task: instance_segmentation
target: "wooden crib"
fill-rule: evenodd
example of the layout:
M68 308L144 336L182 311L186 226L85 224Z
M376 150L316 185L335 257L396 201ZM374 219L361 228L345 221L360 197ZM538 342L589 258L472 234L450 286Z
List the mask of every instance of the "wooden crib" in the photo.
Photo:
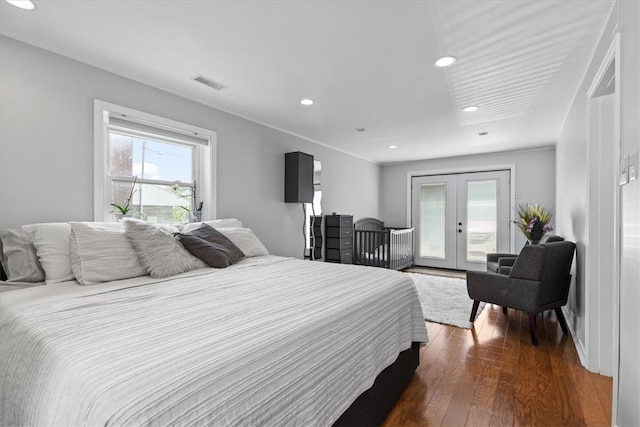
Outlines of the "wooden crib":
M412 266L414 262L414 228L407 228L399 229L385 228L383 222L373 218L366 218L355 222L354 227L354 264L388 268L399 270Z

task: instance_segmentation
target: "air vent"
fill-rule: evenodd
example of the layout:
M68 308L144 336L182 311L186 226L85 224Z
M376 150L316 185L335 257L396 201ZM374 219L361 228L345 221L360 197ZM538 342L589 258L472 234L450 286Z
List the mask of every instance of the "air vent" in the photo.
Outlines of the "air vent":
M196 81L206 85L218 91L226 88L228 87L224 85L208 78L201 75L198 75L192 79Z

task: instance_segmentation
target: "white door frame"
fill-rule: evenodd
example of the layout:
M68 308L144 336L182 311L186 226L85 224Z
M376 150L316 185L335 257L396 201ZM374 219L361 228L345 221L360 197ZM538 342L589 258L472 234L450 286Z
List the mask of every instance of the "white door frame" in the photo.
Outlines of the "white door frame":
M407 171L406 198L406 226L411 228L412 208L412 178L420 176L443 175L493 171L502 170L510 170L510 204L512 209L516 204L516 165L512 163L510 164L502 164L472 167L451 168L434 170ZM515 246L515 225L510 222L509 229L509 252L513 254Z
M620 259L620 193L618 183L620 154L620 37L618 32L614 38L598 70L586 95L587 141L587 176L599 178L608 166L612 169L611 186L603 189L594 187L590 178L587 184L585 262L586 267L585 282L585 334L584 353L580 354L583 365L589 370L613 377L613 390L612 423L617 419L618 366L619 351ZM594 141L594 125L599 129L600 121L592 124L592 104L598 97L597 91L605 80L611 77L606 73L610 66L614 67L615 87L613 97L613 146L605 142L599 137ZM608 205L600 206L600 195L603 191L612 193L614 200L613 209L606 209ZM609 159L601 157L598 153L611 148L613 165L604 164ZM612 271L607 274L597 267L603 262L611 262ZM612 251L602 250L602 239L607 239ZM599 206L603 208L597 212L592 212L591 206Z

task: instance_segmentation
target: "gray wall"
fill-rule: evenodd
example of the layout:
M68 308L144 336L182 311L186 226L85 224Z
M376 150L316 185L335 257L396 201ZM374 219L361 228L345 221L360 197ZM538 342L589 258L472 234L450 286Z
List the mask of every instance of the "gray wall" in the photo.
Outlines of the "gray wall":
M410 171L473 170L477 168L500 165L515 165L515 179L516 203L536 203L545 204L553 208L555 204L555 148L520 151L481 155L447 158L383 165L381 175L381 218L389 226L406 226L407 210L407 175ZM515 248L519 248L525 243L525 239L521 233L516 232Z
M284 153L290 151L302 151L313 155L322 162L323 210L327 213L335 212L353 214L356 218L379 216L379 166L326 147L252 122L44 50L4 37L0 37L0 227L5 228L28 223L93 219L93 98L99 99L216 131L218 139L217 205L219 218L236 217L252 228L273 254L301 257L303 249L301 205L283 203Z
M587 240L587 201L589 177L589 169L587 165L587 92L606 53L613 40L613 34L619 31L621 45L619 82L621 100L620 113L621 127L620 131L621 157L640 151L640 2L620 0L614 9L567 118L557 146L558 206L559 226L568 237L577 242L579 260L584 259ZM619 307L620 334L619 359L619 371L615 373L618 397L614 407L617 411L617 424L622 426L637 425L640 419L640 407L637 402L640 391L640 367L637 362L640 351L640 335L637 330L640 323L640 250L640 179L619 188L622 211L620 218L620 258L616 262L620 262ZM585 315L587 293L593 294L594 290L585 288L585 265L578 263L568 306L579 339L585 339L587 323L593 324ZM612 206L600 206L601 209L612 210ZM598 262L611 262L604 259Z

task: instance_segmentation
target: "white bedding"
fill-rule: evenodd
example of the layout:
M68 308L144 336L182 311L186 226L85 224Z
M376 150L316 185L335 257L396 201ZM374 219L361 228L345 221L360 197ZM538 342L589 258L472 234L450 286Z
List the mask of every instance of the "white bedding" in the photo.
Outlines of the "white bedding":
M70 282L2 293L0 297L0 381L2 397L2 425L55 425L59 426L122 425L265 425L330 425L346 410L356 397L373 384L374 378L413 342L428 341L422 310L410 277L394 271L266 256L247 259L223 270L204 269L161 280L142 277L84 287Z

